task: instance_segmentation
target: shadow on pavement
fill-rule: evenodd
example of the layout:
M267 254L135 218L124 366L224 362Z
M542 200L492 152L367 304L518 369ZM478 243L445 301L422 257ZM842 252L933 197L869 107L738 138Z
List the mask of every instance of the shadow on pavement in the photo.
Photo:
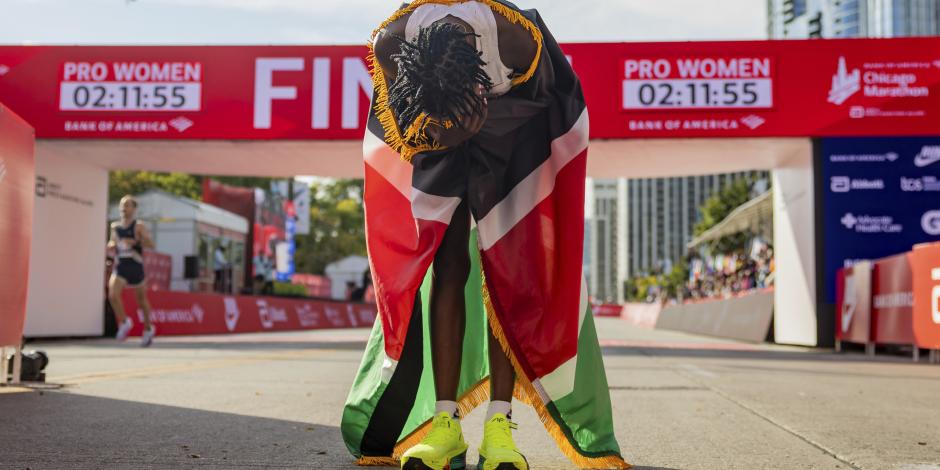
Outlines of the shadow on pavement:
M13 418L0 426L0 467L25 469L174 468L201 466L220 468L262 467L266 468L357 469L343 444L338 428L297 422L85 396L64 392L0 394L0 415Z

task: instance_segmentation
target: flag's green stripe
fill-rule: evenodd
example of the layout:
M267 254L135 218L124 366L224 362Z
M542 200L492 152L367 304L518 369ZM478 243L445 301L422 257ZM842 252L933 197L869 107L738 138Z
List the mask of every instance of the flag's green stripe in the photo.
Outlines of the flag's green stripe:
M619 455L619 447L613 431L612 406L600 347L592 313L588 309L579 337L574 391L570 394L552 402L548 409L565 433L569 440L580 453L588 457L602 457L614 454Z
M477 233L475 229L471 233L469 246L471 262L471 269L465 289L465 300L467 317L460 378L458 389L458 398L489 375L487 349L487 322L481 295L482 280L477 240ZM433 417L436 398L435 394L430 339L430 329L429 308L423 310L424 325L424 367L415 403L399 440L409 435L422 424ZM430 269L421 287L422 305L430 306L431 274Z
M385 356L384 351L384 339L381 321L377 319L374 325L356 378L347 398L342 418L341 430L346 446L355 457L361 457L361 441L378 402L388 385L382 382L382 368Z

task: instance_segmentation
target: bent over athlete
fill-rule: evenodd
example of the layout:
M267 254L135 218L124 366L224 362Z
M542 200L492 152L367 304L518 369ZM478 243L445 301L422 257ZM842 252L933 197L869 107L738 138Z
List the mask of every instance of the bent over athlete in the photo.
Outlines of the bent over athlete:
M593 321L587 306L582 273L584 189L588 134L587 111L580 84L567 59L535 11L522 11L504 0L416 0L403 6L381 25L372 40L374 98L364 142L366 233L379 317L345 407L341 429L348 448L361 465L386 465L398 459L403 469L463 469L468 447L462 433L459 415L490 399L478 461L480 470L528 470L528 463L512 439L511 402L514 396L533 406L560 450L578 466L589 468L626 468L613 432L609 394ZM424 350L429 351L433 384L424 380Z

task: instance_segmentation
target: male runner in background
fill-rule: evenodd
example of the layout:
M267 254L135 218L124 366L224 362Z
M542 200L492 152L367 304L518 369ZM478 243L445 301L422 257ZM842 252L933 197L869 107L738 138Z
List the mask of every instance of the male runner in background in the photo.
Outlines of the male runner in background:
M118 325L117 340L124 341L134 325L133 321L125 312L121 296L125 287L134 288L139 306L143 312L144 320L144 330L142 334L142 347L151 346L156 331L151 321L151 308L146 295L146 280L143 262L143 248L154 248L154 243L146 227L135 218L138 205L136 200L128 194L120 200L121 221L112 223L108 248L116 251L116 260L109 283L109 299Z

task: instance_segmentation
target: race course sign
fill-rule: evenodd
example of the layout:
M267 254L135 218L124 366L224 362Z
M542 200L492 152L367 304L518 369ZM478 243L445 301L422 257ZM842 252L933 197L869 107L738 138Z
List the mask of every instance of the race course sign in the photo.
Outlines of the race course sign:
M562 45L581 81L591 115L591 136L597 138L904 136L940 134L940 38L668 43L584 43ZM38 138L205 139L290 139L359 140L364 134L365 120L372 92L365 46L0 46L0 100L35 126Z

